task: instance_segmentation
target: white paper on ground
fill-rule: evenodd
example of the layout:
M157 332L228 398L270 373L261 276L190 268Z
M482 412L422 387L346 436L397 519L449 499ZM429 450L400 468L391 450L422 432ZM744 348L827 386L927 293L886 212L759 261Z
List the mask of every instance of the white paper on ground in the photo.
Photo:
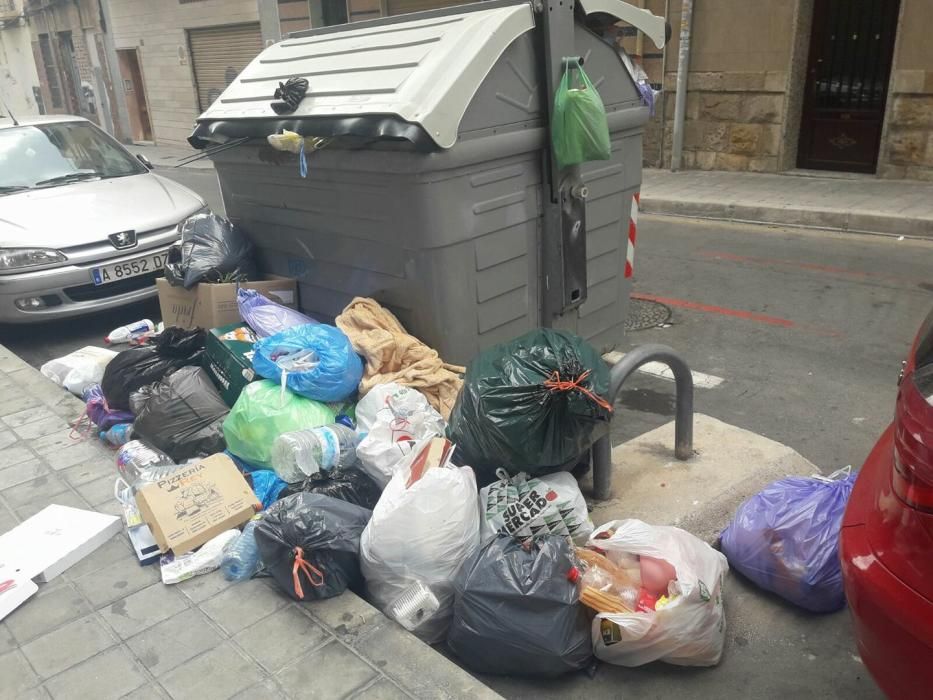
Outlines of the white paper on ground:
M130 541L133 546L137 557L141 565L151 564L159 561L161 554L159 546L156 542L149 527L143 524L137 526L128 528L127 531Z
M52 504L0 537L0 563L15 568L24 578L48 582L90 554L121 530L122 522L119 517L92 511Z
M14 571L11 567L0 562L0 621L38 591L38 586L31 580Z

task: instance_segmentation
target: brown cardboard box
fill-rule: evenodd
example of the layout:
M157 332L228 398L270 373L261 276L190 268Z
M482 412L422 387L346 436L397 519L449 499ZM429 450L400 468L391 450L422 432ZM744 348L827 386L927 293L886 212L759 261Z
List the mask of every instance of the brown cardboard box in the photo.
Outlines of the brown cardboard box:
M297 308L297 284L295 279L273 275L266 275L264 280L239 283L202 283L188 290L170 285L166 279L159 277L156 281L162 318L166 326L178 326L184 328L199 327L209 329L241 321L236 302L236 288L254 289L276 302L292 308Z
M254 493L231 459L223 454L215 454L195 464L181 468L163 480L145 486L136 494L136 501L143 519L150 528L162 553L170 549L177 556L198 547L222 532L247 522L261 507Z

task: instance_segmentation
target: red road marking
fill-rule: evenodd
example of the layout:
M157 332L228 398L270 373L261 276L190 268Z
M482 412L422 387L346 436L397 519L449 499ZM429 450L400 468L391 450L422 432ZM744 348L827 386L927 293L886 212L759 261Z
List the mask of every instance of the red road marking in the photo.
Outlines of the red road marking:
M711 258L737 262L774 266L775 265L794 267L811 271L823 272L831 274L888 280L902 283L906 280L899 278L891 277L868 271L855 270L825 265L788 260L738 255L724 252L710 251L697 251L697 255L707 258Z
M648 294L633 293L630 297L638 299L657 302L667 305L701 312L718 314L781 327L798 329L834 337L838 337L844 335L839 331L816 327L797 323L788 319L742 310L723 307L684 300Z

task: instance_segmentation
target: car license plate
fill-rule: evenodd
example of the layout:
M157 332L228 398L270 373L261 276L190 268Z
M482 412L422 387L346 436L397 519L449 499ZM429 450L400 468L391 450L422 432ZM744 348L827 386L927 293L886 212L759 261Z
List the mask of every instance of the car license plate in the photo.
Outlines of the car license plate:
M167 258L167 253L159 253L132 260L91 269L93 283L98 286L137 276L143 275L161 270L164 266Z

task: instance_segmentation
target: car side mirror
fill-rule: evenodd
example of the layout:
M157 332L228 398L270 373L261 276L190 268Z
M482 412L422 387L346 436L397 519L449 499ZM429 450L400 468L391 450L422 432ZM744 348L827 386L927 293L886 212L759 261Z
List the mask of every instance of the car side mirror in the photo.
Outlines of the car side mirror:
M150 160L146 156L142 154L136 154L136 157L147 169L152 170L154 167Z

